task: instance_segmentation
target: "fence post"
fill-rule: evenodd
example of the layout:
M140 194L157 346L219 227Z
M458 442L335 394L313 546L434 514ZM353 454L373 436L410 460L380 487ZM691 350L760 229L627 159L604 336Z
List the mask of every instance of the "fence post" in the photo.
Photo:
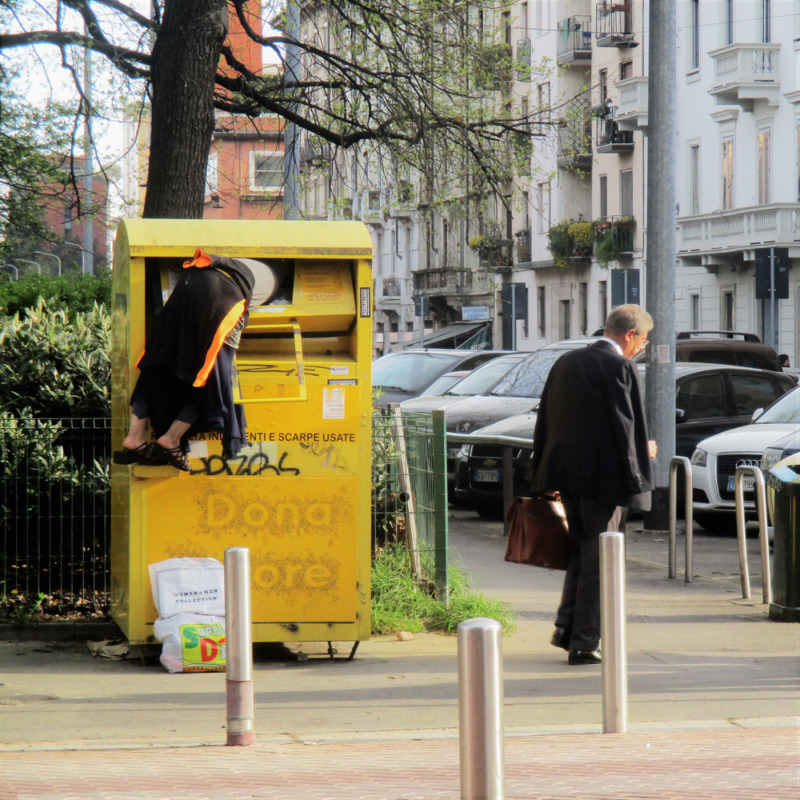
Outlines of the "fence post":
M415 499L411 487L402 414L398 404L391 404L394 423L393 429L398 448L399 483L401 490L406 493L408 500L406 506L407 542L411 558L413 572L418 576L422 575L417 530Z
M255 742L254 723L254 692L252 674L252 643L249 548L231 547L225 550L224 557L225 579L226 677L227 745L249 745Z
M497 621L486 618L471 618L459 625L457 636L458 666L460 768L461 800L504 800L504 745L502 655L502 628Z
M448 550L449 542L447 464L446 415L444 409L432 410L432 426L434 502L434 533L435 584L437 598L446 604L449 602Z
M503 504L504 536L508 536L510 524L505 517L514 500L514 472L513 455L514 449L512 445L504 444L502 449L503 457Z
M627 729L627 661L625 627L625 557L624 534L617 532L605 532L600 535L601 621L603 644L602 681L603 733L625 733Z

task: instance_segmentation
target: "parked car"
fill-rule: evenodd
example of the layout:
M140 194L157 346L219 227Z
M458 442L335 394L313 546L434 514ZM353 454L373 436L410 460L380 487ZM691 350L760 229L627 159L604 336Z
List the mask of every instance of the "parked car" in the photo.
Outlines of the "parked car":
M760 466L761 470L766 473L776 464L783 459L800 452L800 427L798 430L794 431L772 443L770 446L765 449Z
M461 380L446 391L435 394L429 389L418 397L407 400L401 403L401 409L411 411L426 412L436 409L445 408L467 397L473 397L487 392L519 362L531 354L526 352L510 352L483 364L471 372Z
M372 365L372 387L381 390L381 395L373 404L377 407L385 407L391 403L397 403L417 396L444 373L456 370L472 370L482 364L508 352L500 350L469 350L421 348L415 348L396 353L387 354L376 359Z
M769 404L795 386L792 377L771 371L721 365L676 363L676 454L690 457L701 440L714 433L737 427L752 419L753 412ZM480 513L496 514L502 507L502 446L482 443L462 446L456 457L454 495L460 502L470 501ZM476 431L476 435L507 436L531 441L537 414L531 413L513 417ZM532 451L531 447L521 445L514 448L514 489L516 494L528 492L524 477ZM646 394L645 365L638 365L643 387Z
M455 479L455 458L460 448L463 435L510 416L532 411L537 405L548 374L554 362L562 355L570 350L588 345L598 339L590 338L564 340L547 345L532 352L511 369L486 394L464 398L448 406L446 412L448 485L452 489Z
M757 334L728 331L682 331L677 334L676 345L676 362L696 362L726 364L778 371L782 371L778 354L770 345L761 342ZM646 350L633 359L638 363L646 361Z
M471 374L473 370L459 370L446 373L438 378L418 396L420 397L431 396L439 396L445 393L454 385L462 380L466 376ZM403 401L407 403L412 401Z
M735 530L735 516L734 475L739 466L761 466L767 450L788 435L800 432L800 387L796 387L754 417L751 424L732 429L700 441L691 458L693 486L693 511L695 520L707 530ZM754 514L753 479L743 481L745 513L749 516Z

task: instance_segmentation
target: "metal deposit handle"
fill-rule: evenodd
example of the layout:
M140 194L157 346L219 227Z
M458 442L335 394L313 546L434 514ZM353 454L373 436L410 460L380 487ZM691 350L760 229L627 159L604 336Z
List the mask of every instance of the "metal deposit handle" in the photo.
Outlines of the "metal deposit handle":
M763 472L757 467L751 466L741 466L736 469L734 486L735 492L737 533L743 598L748 600L751 596L746 542L745 517L743 490L743 479L745 475L752 475L754 479L754 487L756 491L756 505L758 517L760 546L762 570L762 595L763 603L768 604L772 602L771 574L769 556L767 514L765 483Z
M297 367L298 387L298 394L293 396L269 398L256 398L246 399L242 398L238 384L234 386L234 404L253 404L298 401L308 401L304 372L304 361L302 347L302 338L299 324L295 318L288 323L277 323L263 326L258 330L291 330L293 334L293 340Z
M673 580L676 576L676 536L677 514L677 494L676 479L678 467L682 465L684 469L685 487L685 517L686 529L685 552L685 583L692 583L693 569L693 506L692 502L693 490L691 463L687 457L675 456L670 460L669 481L669 554L668 577Z

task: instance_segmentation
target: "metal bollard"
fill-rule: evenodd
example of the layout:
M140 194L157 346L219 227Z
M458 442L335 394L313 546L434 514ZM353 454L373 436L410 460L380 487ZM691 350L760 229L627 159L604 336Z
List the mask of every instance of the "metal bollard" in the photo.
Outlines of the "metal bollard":
M756 498L755 502L758 516L760 547L762 567L762 603L769 604L772 600L771 573L769 553L766 496L766 489L764 475L758 467L748 466L743 466L736 469L734 481L734 490L736 506L737 533L742 587L742 596L745 600L750 598L750 587L749 572L746 543L746 534L743 489L743 480L745 475L752 475L754 479L754 486Z
M627 662L625 628L625 548L624 535L619 532L604 532L600 536L601 618L603 647L602 666L603 733L625 733L627 729Z
M504 800L504 737L503 714L502 641L502 626L495 620L480 617L467 620L459 625L457 637L458 663L460 763L461 800Z
M686 528L685 551L685 583L692 583L693 569L693 507L692 502L693 486L690 460L686 457L676 456L670 460L669 481L669 554L668 577L673 580L676 576L676 535L677 513L677 491L676 482L677 470L679 466L684 466L685 490L685 518Z
M241 547L226 548L224 556L225 580L226 643L226 677L227 745L249 745L255 742L254 721L254 689L252 675L252 645L249 548Z

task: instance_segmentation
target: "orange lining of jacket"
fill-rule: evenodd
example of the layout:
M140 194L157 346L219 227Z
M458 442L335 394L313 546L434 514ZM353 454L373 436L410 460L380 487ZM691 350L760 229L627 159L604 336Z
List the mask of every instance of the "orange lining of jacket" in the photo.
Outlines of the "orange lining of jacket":
M227 336L235 326L242 315L244 314L247 302L243 299L234 306L231 309L222 321L215 334L206 356L205 362L198 374L193 384L194 388L204 386L214 365L218 354Z

